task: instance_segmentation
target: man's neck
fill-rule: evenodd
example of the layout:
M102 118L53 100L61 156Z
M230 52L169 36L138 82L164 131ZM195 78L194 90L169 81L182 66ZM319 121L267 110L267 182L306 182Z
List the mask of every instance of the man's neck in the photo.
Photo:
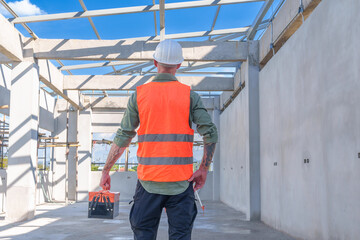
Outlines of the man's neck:
M176 70L174 71L160 71L162 70L158 71L158 74L163 73L171 74L171 75L175 76L176 72Z

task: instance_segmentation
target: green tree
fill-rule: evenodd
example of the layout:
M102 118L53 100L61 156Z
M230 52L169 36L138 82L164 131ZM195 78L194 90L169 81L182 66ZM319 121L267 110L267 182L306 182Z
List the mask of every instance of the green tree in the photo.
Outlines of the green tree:
M93 163L91 165L91 171L98 171L99 166Z
M0 159L0 168L6 169L8 165L8 157L4 157L3 159Z
M138 167L137 165L133 167L130 169L136 172Z

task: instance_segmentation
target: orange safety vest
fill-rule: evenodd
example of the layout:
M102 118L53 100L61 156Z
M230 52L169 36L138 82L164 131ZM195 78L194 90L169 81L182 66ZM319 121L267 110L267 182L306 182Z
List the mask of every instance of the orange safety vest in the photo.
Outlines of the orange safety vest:
M170 81L168 82L151 82L137 87L137 100L140 123L140 127L138 131L138 140L139 146L137 154L138 160L138 165L137 172L139 180L161 182L172 182L188 180L193 175L193 144L194 130L190 128L189 123L190 99L190 87L177 81Z

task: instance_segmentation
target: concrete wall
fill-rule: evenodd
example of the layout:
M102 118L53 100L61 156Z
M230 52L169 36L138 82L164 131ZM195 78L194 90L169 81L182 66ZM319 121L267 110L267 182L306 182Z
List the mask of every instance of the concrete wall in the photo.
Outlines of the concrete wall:
M260 113L261 153L261 194L262 220L267 224L301 239L359 239L360 233L360 160L358 156L360 149L360 56L359 52L360 26L358 11L360 4L358 0L339 1L328 0L321 2L307 20L260 72ZM234 105L234 111L241 111L240 99ZM239 118L227 122L242 126L242 122ZM309 159L309 163L304 164L304 159ZM236 141L240 144L240 139Z
M237 90L244 82L244 86L230 105L224 110L220 116L220 195L221 200L230 206L245 213L247 220L259 220L261 208L260 199L260 144L259 127L259 66L258 53L259 45L258 41L249 41L249 55L247 61L241 64L240 70L235 74L234 83Z
M248 93L248 85L239 94L229 106L220 116L220 140L220 200L230 206L245 213L249 206L249 184L248 177L249 141L248 142L249 136L249 111L248 106L249 102Z
M50 199L51 199L53 193L52 190L52 175L51 177L52 172L50 171L38 171L37 174L36 198L36 204L42 204L46 202ZM0 169L0 213L6 211L5 200L7 185L7 174L5 169Z
M212 171L213 177L213 182L212 180L213 185L212 192L213 192L213 196L212 200L219 201L220 199L220 170L221 172L220 165L220 161L221 163L220 156L220 148L219 144L221 140L219 134L218 135L218 139L217 146L216 146L213 158L213 173ZM220 110L218 110L219 106L217 106L217 109L212 110L212 119L217 128L218 132L220 132L221 131L220 126ZM218 98L215 98L215 102L220 105L220 97L216 97Z
M39 102L40 100L39 119L39 127L47 130L51 132L53 132L55 128L54 114L55 104L56 101L55 98L43 90L40 90L40 97Z
M40 113L39 121L40 127L49 131L54 131L54 118L55 98L46 92L42 90L40 92L40 104L39 115ZM11 78L11 69L5 66L0 64L0 105L10 105ZM9 109L0 109L0 113L3 113L8 116L9 114Z
M92 112L90 109L85 111L79 111L79 117L78 140L80 145L78 148L78 191L77 200L82 201L88 199L88 193L90 188L91 178L91 170L92 148L92 130L91 126Z
M111 191L120 192L120 201L128 201L132 200L134 195L137 181L137 172L110 172L111 180ZM213 173L209 172L206 183L203 189L201 189L199 193L201 200L212 200L213 196ZM99 186L101 175L101 171L91 171L91 180L90 191L98 191L102 189Z
M121 121L123 117L124 111L125 110L111 109L97 109L92 111L92 132L107 133L115 133L120 126Z
M53 167L52 165L54 184L53 183L54 190L53 199L57 201L65 201L65 171L66 147L55 147L54 150L54 154ZM52 135L59 137L56 141L59 142L66 142L66 112L60 112L55 111L55 130ZM57 101L57 106L61 102Z

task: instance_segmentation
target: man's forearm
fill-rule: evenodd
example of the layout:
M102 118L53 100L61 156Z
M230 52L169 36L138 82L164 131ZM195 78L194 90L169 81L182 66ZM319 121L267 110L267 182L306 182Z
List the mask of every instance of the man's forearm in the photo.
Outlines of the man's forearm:
M204 146L204 152L202 160L200 167L204 169L208 170L212 161L213 156L214 154L216 143L205 143Z
M113 143L111 147L110 152L109 152L107 160L103 169L103 172L107 172L108 173L117 160L121 157L122 153L125 151L126 147L120 147Z

